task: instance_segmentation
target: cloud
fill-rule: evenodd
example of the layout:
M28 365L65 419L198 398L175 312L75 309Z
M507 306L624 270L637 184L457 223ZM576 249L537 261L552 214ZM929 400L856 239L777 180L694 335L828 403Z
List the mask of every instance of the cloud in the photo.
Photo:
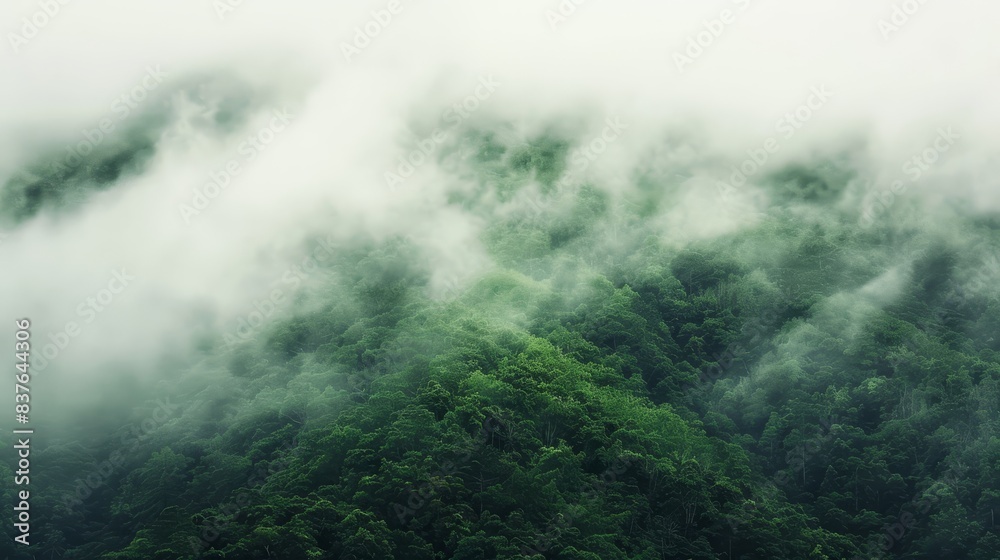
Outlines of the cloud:
M780 132L778 123L808 100L812 88L827 87L836 94L789 138L737 196L755 213L772 202L754 190L780 169L850 151L860 174L889 182L947 126L962 138L907 194L920 211L936 215L943 200L975 212L1000 210L992 138L998 125L995 20L1000 8L983 2L926 3L886 38L878 22L892 17L892 8L856 0L826 6L786 1L581 3L553 29L548 11L560 9L560 2L421 3L399 0L388 22L389 1L340 4L311 1L272 4L227 2L221 14L216 2L183 0L153 5L119 1L68 2L15 51L11 42L40 9L38 2L9 2L0 9L5 42L0 69L10 87L0 89L0 183L9 184L40 160L59 160L105 118L136 127L153 139L152 153L142 165L94 191L73 183L73 206L50 209L7 227L0 253L5 264L0 315L33 317L40 342L78 316L77 306L105 286L113 271L126 266L137 279L51 366L59 379L86 379L109 363L150 364L150 356L188 343L200 328L229 328L289 265L302 260L318 235L341 240L408 236L425 249L437 292L448 282L490 269L490 260L478 239L496 207L463 208L449 202L453 193L472 193L478 187L453 157L469 131L507 128L515 145L550 133L563 137L570 151L591 142L614 116L629 126L581 177L623 197L634 196L636 176L661 186L674 205L660 210L661 234L676 243L738 231L756 220L719 212L703 191ZM389 191L384 175L439 127L451 135L399 189ZM726 8L739 14L681 73L671 58ZM187 222L180 211L233 160L240 169L202 212ZM496 88L458 123L449 122L448 111L478 93L484 75L497 82ZM275 110L294 116L251 156L241 146L271 126ZM130 97L153 66L164 69L164 82L141 102ZM355 45L360 29L369 42L347 61L343 44ZM120 121L123 95L137 105ZM861 214L863 196L842 210ZM670 165L649 160L669 153Z

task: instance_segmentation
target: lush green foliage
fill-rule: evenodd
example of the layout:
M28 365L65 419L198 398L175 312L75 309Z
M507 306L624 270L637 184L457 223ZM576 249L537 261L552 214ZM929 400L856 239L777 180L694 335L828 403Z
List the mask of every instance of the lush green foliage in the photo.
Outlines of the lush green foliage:
M43 559L317 558L477 559L525 557L559 559L686 559L996 558L1000 538L993 514L1000 508L1000 441L996 432L1000 402L1000 304L995 289L996 261L987 250L1000 240L995 224L966 223L960 237L879 227L865 231L828 208L829 190L815 186L845 178L801 178L793 168L775 178L776 190L787 201L735 233L679 246L662 240L651 214L670 202L670 188L640 180L642 204L618 205L596 188L542 194L541 216L516 212L491 221L482 238L498 267L442 301L427 296L431 270L421 264L418 248L402 239L345 249L327 269L322 306L273 323L255 342L208 349L202 362L153 388L184 405L154 429L123 448L128 426L86 450L68 438L39 454L51 487L72 494L116 450L122 460L75 500L54 492L41 496L37 533L45 536ZM507 152L487 138L477 157L484 191L454 201L476 212L489 191L511 196L536 175L551 186L562 145L549 141ZM149 418L156 406L153 398L135 411L135 422ZM796 180L812 189L796 199Z

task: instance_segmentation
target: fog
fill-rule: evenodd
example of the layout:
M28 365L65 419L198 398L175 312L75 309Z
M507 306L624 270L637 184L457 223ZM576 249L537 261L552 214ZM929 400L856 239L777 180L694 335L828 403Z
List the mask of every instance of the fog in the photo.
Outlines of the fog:
M341 249L365 239L409 238L433 272L428 289L438 294L489 271L493 265L481 239L492 220L519 205L486 195L465 206L452 203L455 193L474 193L479 188L462 155L464 134L502 129L502 142L513 147L549 134L576 148L600 147L583 170L568 161L573 183L590 182L620 203L642 198L635 183L641 178L665 197L650 222L664 244L679 247L758 224L760 212L786 203L761 185L789 166L839 161L851 178L829 203L829 210L873 228L912 224L948 231L955 215L993 215L1000 210L997 159L991 141L1000 121L994 93L1000 83L996 29L1000 6L985 2L896 2L916 12L907 15L890 4L856 1L820 4L772 0L700 3L660 2L505 2L501 4L378 2L333 6L320 1L261 5L185 0L161 5L120 1L70 2L45 19L37 2L5 2L0 17L7 44L0 58L0 182L7 192L61 161L80 143L111 151L128 130L149 138L151 149L117 177L51 205L13 215L4 212L0 316L31 318L36 345L56 344L72 320L81 331L35 370L48 398L38 400L38 413L94 398L113 372L141 378L153 375L162 359L197 355L197 342L232 332L277 285L290 296L278 315L309 307L283 279L289 268L308 259L321 239ZM892 295L903 272L890 272L859 295L877 306ZM400 184L386 178L422 143L433 148ZM732 185L733 173L754 158L744 184ZM133 277L119 294L113 279L124 270ZM79 175L68 181L75 188L101 181ZM206 183L225 183L214 197L205 196ZM115 128L93 141L104 120ZM610 121L621 123L612 141L606 131Z

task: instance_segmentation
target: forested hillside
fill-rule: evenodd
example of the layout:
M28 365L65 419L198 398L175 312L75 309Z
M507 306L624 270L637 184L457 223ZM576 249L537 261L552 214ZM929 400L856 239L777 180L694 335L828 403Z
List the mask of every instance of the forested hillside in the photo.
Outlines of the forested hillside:
M446 203L453 212L478 217L490 266L466 277L437 278L421 238L358 234L349 241L306 240L301 278L281 301L257 306L266 319L202 334L194 357L164 365L171 373L132 381L123 389L141 397L127 413L87 418L49 438L34 460L40 469L32 532L45 536L33 556L5 541L5 557L121 560L234 559L705 559L990 559L1000 557L1000 439L997 432L1000 397L1000 221L950 213L934 224L918 218L905 198L869 224L843 204L864 180L841 159L776 169L757 179L763 199L687 182L688 170L637 172L623 192L609 191L598 179L566 180L573 144L555 132L513 141L480 129L463 135L439 155L440 164L476 188L450 190ZM697 221L671 211L696 195L710 207ZM739 225L704 235L705 221ZM15 503L14 487L3 485L3 504ZM14 478L4 462L0 479ZM33 201L15 212L36 212Z

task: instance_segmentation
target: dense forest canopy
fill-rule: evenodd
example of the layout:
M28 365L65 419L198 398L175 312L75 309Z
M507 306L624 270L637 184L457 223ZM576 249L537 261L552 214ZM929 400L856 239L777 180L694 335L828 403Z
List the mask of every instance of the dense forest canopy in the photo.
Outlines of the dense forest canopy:
M969 220L916 230L904 219L884 220L867 228L814 192L845 192L858 184L851 170L832 163L817 172L794 166L774 171L762 185L771 202L736 232L675 246L664 242L656 217L686 193L684 184L639 179L630 195L611 195L590 181L563 188L570 142L553 135L504 144L488 131L471 129L449 148L472 147L471 155L452 161L456 173L470 174L478 188L453 194L452 207L488 220L480 238L495 266L434 292L421 244L411 238L359 238L331 245L309 239L302 271L311 281L288 291L291 305L280 302L272 320L204 338L198 357L167 382L141 387L151 395L91 447L96 419L69 429L38 453L48 491L37 501L45 554L63 558L153 559L202 558L731 558L990 558L997 549L1000 378L998 222ZM717 191L720 213L730 211Z
M5 512L0 558L12 560L453 560L999 560L1000 551L1000 207L995 6L980 2L695 2L467 1L267 2L176 0L166 3L41 1L0 4L7 51L0 60L0 345L30 336L31 348L5 358L18 384L0 384L6 403L30 409L28 435L0 429L0 501Z

